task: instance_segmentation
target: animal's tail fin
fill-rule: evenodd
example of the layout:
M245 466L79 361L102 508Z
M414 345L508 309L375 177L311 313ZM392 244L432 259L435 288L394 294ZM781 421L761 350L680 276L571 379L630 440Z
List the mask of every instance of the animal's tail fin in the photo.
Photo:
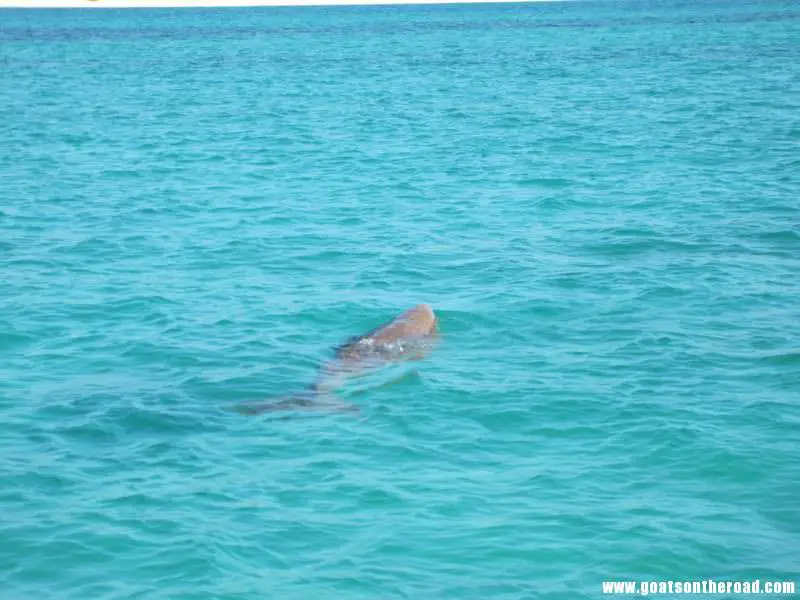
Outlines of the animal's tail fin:
M247 403L231 406L228 410L244 415L253 416L276 410L274 403L266 402L260 402L258 403Z

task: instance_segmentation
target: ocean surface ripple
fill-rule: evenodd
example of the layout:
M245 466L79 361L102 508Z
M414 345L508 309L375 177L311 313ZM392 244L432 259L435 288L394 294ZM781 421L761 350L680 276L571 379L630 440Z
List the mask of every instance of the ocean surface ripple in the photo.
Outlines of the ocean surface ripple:
M514 5L130 11L0 11L0 359L0 599L107 599L598 599L602 580L800 580L800 9L790 0L621 2L613 1ZM225 410L234 403L279 397L305 386L336 343L381 323L417 302L429 302L440 315L443 342L435 353L397 376L344 387L338 394L362 414L250 419Z

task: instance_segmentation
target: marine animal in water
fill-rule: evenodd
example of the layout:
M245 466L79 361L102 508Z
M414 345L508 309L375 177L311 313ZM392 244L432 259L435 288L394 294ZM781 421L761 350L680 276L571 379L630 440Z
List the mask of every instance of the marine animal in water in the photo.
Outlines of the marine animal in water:
M334 349L334 357L322 366L314 383L302 392L270 402L261 402L238 405L233 409L243 414L254 415L268 412L302 410L358 411L357 407L343 403L331 393L350 377L387 364L410 360L420 360L426 356L438 338L438 319L430 306L423 303L408 309L390 321L363 334L350 338Z

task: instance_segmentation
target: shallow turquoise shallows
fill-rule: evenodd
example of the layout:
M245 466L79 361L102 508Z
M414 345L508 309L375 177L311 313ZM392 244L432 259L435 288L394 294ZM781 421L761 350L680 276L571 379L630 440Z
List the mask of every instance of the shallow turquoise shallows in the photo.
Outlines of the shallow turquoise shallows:
M612 1L512 5L144 10L0 10L0 600L539 600L601 599L603 580L800 580L800 4L790 1ZM335 345L420 302L431 303L440 317L442 341L430 357L353 380L336 393L361 413L242 416L227 409L238 403L278 398L306 387Z

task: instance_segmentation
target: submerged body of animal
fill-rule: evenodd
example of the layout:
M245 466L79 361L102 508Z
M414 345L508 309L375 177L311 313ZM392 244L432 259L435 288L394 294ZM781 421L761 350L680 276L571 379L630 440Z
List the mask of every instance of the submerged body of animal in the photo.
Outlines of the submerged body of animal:
M268 412L294 410L312 410L357 411L356 407L344 403L330 394L349 377L386 364L409 360L423 359L437 338L438 319L429 305L420 304L398 315L390 321L362 335L352 337L335 349L334 358L322 366L314 384L301 393L271 402L263 402L239 405L234 409L242 414L255 415Z

